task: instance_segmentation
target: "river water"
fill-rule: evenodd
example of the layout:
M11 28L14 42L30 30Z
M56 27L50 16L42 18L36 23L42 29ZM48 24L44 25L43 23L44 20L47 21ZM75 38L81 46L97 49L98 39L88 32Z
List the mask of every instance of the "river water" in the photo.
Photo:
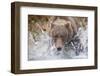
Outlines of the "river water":
M37 37L37 41L34 40L32 36L31 32L29 32L28 41L28 60L46 60L61 59L81 59L88 58L88 33L87 28L85 31L83 28L79 28L79 29L76 35L72 40L72 41L66 44L65 44L64 48L60 51L57 51L55 46L52 41L53 41L51 37L49 37L48 33L44 32L43 32Z

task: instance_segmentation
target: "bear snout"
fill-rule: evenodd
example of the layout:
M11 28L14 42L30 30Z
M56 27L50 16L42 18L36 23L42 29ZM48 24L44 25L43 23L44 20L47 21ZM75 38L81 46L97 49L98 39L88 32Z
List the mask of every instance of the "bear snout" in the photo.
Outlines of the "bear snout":
M57 38L55 42L55 45L57 49L57 51L61 51L64 45L64 43L62 39L61 38Z

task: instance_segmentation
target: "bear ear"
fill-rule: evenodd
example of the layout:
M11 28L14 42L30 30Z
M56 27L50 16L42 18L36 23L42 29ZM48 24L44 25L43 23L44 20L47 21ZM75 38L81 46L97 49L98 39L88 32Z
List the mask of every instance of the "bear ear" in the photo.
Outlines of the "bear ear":
M65 25L66 29L67 28L71 26L71 22L69 21L67 21L67 23Z

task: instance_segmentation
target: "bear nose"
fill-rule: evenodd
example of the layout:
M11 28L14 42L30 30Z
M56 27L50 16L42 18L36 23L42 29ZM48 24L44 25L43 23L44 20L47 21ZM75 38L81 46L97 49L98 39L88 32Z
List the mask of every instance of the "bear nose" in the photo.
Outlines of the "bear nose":
M61 51L61 48L59 47L56 49L59 51Z

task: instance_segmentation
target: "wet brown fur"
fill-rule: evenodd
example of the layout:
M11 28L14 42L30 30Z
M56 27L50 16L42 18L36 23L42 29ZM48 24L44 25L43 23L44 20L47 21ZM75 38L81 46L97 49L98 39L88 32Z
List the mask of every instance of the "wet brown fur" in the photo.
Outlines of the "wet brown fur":
M50 36L53 38L55 46L57 47L55 48L62 48L63 47L65 42L69 42L77 32L79 27L79 25L77 25L74 18L70 17L56 17L54 21L52 22L51 27Z

